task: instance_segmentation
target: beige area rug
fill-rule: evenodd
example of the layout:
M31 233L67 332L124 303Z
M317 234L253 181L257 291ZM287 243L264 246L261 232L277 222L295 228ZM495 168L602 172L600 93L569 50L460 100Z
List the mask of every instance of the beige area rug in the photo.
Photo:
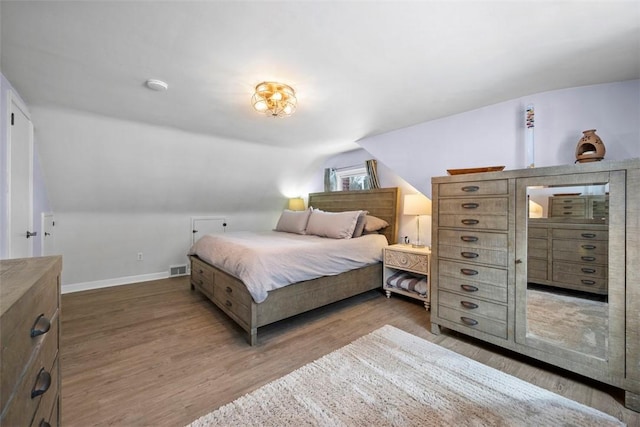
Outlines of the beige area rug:
M528 334L537 337L554 344L603 359L608 355L608 303L568 295L558 294L546 291L527 289L527 321Z
M211 426L452 426L618 426L623 424L613 417L528 383L405 332L387 325L355 341L350 344L248 394L193 422L190 427Z

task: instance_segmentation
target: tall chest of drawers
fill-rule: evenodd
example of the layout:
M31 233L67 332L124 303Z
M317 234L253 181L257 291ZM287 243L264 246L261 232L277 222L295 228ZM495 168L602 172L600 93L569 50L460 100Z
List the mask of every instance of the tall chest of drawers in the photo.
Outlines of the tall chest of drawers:
M60 380L59 357L60 315L60 276L62 265L61 256L6 260L0 261L0 408L0 425L13 426L32 426L43 427L60 425Z
M509 200L508 180L496 180L457 182L434 185L437 203L434 218L437 222L436 232L432 244L438 260L432 267L432 274L437 278L438 286L432 297L434 301L431 323L463 330L472 335L478 332L506 339L507 333L508 294L507 289L509 276L507 262L508 258Z
M640 208L640 159L621 160L431 178L433 203L431 284L432 294L431 331L437 335L444 327L623 389L626 407L640 411L640 289ZM576 191L587 190L588 197L570 201L566 196L552 197L551 215L532 219L530 208L532 199L547 197L557 191ZM553 216L559 207L572 213Z

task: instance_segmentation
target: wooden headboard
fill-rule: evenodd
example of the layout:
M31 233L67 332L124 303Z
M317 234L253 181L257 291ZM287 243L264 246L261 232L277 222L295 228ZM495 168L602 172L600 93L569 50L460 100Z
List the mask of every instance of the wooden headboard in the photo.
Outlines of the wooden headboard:
M367 210L369 214L387 221L390 225L381 231L387 238L388 244L393 244L397 243L400 193L397 187L370 190L352 191L342 191L310 193L309 196L308 206L323 210L329 212L334 212L358 210Z

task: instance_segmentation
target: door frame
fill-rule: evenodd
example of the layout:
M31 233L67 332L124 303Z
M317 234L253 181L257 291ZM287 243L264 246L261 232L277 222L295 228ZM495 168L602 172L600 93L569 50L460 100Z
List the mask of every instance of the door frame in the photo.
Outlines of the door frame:
M47 218L54 218L52 221L52 227L56 226L55 225L55 217L53 212L49 211L50 212L41 212L41 224L40 229L42 234L40 240L41 244L40 245L40 254L43 256L54 255L51 253L45 253L45 246L47 238L46 234L48 230L47 225ZM53 236L53 233L50 234Z

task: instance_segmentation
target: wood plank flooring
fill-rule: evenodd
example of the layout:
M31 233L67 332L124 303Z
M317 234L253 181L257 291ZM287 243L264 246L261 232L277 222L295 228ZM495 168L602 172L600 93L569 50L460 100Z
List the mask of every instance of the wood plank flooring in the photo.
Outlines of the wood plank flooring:
M118 426L181 426L384 325L389 324L532 383L615 416L632 426L640 426L640 415L623 407L623 393L619 390L449 331L437 336L431 334L429 316L421 303L395 295L387 300L380 291L372 291L260 329L258 335L259 344L254 347L247 346L243 331L199 293L190 290L187 277L176 278L63 295L62 304L61 365L62 369L62 425L67 426L113 425Z

